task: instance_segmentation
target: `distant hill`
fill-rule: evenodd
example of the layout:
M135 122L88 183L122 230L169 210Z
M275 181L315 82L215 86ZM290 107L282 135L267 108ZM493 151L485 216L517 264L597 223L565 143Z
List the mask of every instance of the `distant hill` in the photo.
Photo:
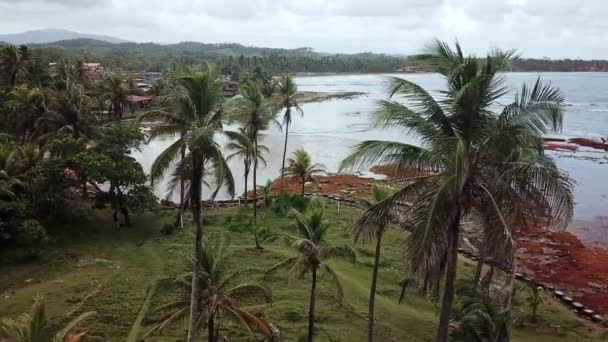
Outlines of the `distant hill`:
M90 39L102 41L115 44L129 42L126 40L109 36L82 33L59 29L45 29L41 30L35 30L14 34L0 34L0 41L18 45L21 44L42 44L60 41L79 39Z

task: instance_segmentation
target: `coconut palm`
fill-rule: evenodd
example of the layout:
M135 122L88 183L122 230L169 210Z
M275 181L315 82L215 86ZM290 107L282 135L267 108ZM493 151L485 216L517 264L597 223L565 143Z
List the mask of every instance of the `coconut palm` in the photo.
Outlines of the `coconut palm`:
M8 125L11 132L17 135L21 136L21 144L32 140L32 134L34 133L36 121L48 111L46 104L46 97L43 91L37 88L30 88L26 85L21 85L14 88L8 95L8 100L6 104L11 111L8 120Z
M377 279L381 250L381 243L383 234L390 223L395 218L387 211L387 216L382 218L377 222L372 223L363 218L352 225L351 230L354 236L355 244L360 238L365 241L371 241L375 240L376 244L374 263L371 283L369 300L368 331L368 341L374 341L374 311ZM372 188L372 193L370 199L361 199L366 208L372 208L379 203L391 196L394 191L391 187L374 184Z
M543 288L531 282L526 282L527 287L528 291L528 295L526 301L531 310L530 319L533 323L537 321L537 313L538 309L545 299L545 296Z
M264 185L258 186L258 187L263 195L264 201L264 205L265 207L269 207L271 203L272 189L273 184L271 180L269 178L266 183Z
M7 45L0 48L0 73L2 78L11 91L17 84L19 73L23 72L25 67L25 62L27 61L29 54L27 47L23 46L19 48L13 45Z
M267 303L271 303L271 294L269 290L259 285L252 283L239 283L238 279L243 272L230 273L231 269L228 261L232 252L224 243L223 238L218 238L205 249L202 261L202 268L204 275L200 273L197 280L201 289L201 295L198 299L200 310L196 319L197 324L196 328L200 330L206 325L209 342L217 341L220 329L220 323L219 318L227 318L241 324L252 332L254 330L261 333L268 338L272 338L272 330L268 324L240 304L241 300L245 298L249 301L254 298L258 298ZM162 306L154 310L162 313L161 319L145 336L162 333L169 326L185 318L188 312L189 302L189 284L193 272L189 272L174 279L173 284L177 286L183 290L184 298Z
M293 158L288 159L288 165L284 172L286 176L294 177L298 177L301 182L301 195L304 196L305 192L305 183L309 180L316 174L325 172L324 169L324 165L317 163L313 163L310 154L303 149L297 149L293 154Z
M288 75L284 75L280 80L278 84L278 91L281 107L286 109L283 117L282 124L285 129L285 141L282 159L280 191L282 195L284 191L284 173L288 139L289 129L292 119L292 107L303 116L303 112L295 99L297 91L297 86L292 77Z
M102 98L110 102L114 119L121 123L124 110L128 102L128 97L136 92L135 88L130 88L122 75L116 74L106 79L101 83L102 93Z
M257 190L257 179L258 157L257 158L259 132L267 127L270 121L275 122L272 104L266 100L257 83L250 81L245 84L241 89L241 94L243 98L237 111L245 121L245 126L248 131L254 146L253 150L255 155L252 159L253 165L253 182L254 196L253 200L254 218L253 222L254 228L257 224ZM277 123L278 127L281 125ZM261 246L255 245L259 248Z
M221 147L217 140L220 135L224 133L222 122L223 104L219 74L209 66L205 66L197 68L189 68L176 77L177 90L171 98L178 111L158 111L153 114L157 117L161 118L163 123L157 133L163 128L171 132L180 131L180 137L159 155L154 163L151 177L157 177L163 174L179 160L183 161L188 159L192 169L191 173L189 197L196 229L194 274L201 272L203 253L203 224L201 208L203 179L206 175L214 177L214 182L218 187L212 196L213 198L221 186L225 187L230 195L234 196L234 180L223 154ZM190 322L188 334L188 341L193 342L195 338L196 317L201 313L198 306L199 284L194 277L192 283L190 317ZM187 156L183 156L182 151L185 145L188 150Z
M255 146L250 132L244 127L240 127L238 132L232 132L228 135L231 141L225 147L232 152L227 158L227 161L238 157L243 159L244 167L244 194L245 206L248 206L248 179L251 168L251 162L257 155L258 162L261 162L265 166L268 164L262 154L269 154L269 149L265 146L258 143L256 152Z
M328 235L332 227L322 206L312 204L304 214L293 210L292 214L295 219L298 236L288 236L291 247L299 254L280 262L267 271L268 274L284 269L288 269L291 275L303 275L309 272L312 274L312 283L310 297L308 332L308 342L313 341L314 331L314 323L316 300L317 272L323 271L328 274L337 292L337 298L341 302L343 298L343 287L337 274L326 261L333 258L344 258L356 263L356 253L350 245L334 246L328 245Z
M566 222L571 218L573 205L572 184L568 176L557 168L553 160L542 152L542 135L561 128L563 96L560 91L538 80L532 87L525 85L512 103L497 112L499 98L507 94L503 78L497 73L507 67L515 55L513 51L504 52L494 51L483 59L464 56L458 43L455 52L444 42L434 41L429 47L430 61L435 71L444 77L448 86L438 101L421 87L412 82L397 78L392 79L391 96L396 94L407 100L407 105L393 100L382 100L376 115L376 124L380 127L398 127L420 139L421 146L392 141L366 141L358 144L342 163L342 169L363 167L379 163L428 171L431 175L407 185L365 213L365 220L373 222L390 211L399 210L405 219L402 226L411 230L407 243L407 254L411 269L438 288L441 278L445 279L440 319L436 341L443 342L447 340L457 267L457 253L461 220L475 212L483 217L485 242L492 245L490 258L508 267L514 267L512 229L531 217L552 217L554 222ZM416 196L414 205L405 205L405 198Z
M459 296L460 306L454 315L454 323L451 338L456 341L501 342L507 342L511 340L510 337L509 325L511 324L511 312L509 308L505 308L498 304L488 293L478 292L474 283L472 284L465 284L459 288L458 292Z
M83 321L95 314L91 312L84 313L68 323L63 329L57 332L52 337L48 335L50 326L45 309L45 303L43 299L39 297L35 299L30 313L25 313L21 315L16 319L3 318L0 322L0 337L6 338L10 341L15 342L39 342L43 341L58 342L64 342L72 330Z

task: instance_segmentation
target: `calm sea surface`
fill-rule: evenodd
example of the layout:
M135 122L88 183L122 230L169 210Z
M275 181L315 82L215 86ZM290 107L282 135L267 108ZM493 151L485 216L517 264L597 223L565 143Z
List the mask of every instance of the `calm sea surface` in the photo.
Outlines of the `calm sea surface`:
M315 162L323 163L329 172L336 172L340 161L357 142L370 139L392 140L416 143L416 137L406 136L396 130L389 131L370 128L369 119L376 106L377 100L386 98L387 76L402 77L415 82L433 93L443 89L444 83L439 75L431 74L416 74L376 75L350 75L303 77L296 78L300 91L332 92L355 91L367 94L351 99L341 99L301 105L305 116L295 118L290 129L288 154L298 148L304 148L311 154ZM512 101L514 92L525 82L532 83L538 76L560 88L566 96L566 115L562 135L568 137L586 137L599 139L608 135L608 73L510 73L504 75L507 85L513 92L499 101L502 105ZM608 154L586 149L575 152L550 152L560 167L570 173L577 183L575 194L576 203L574 220L568 229L588 243L598 243L608 247L608 197ZM260 166L258 173L258 184L265 183L267 179L275 179L279 174L284 134L276 128L272 127L263 133L260 141L270 149L270 155L266 157L267 166ZM157 139L144 146L135 155L148 172L155 157L177 137L170 136ZM235 178L237 193L241 193L244 185L242 161L232 161L230 165ZM159 197L164 198L166 185L161 181L155 189ZM220 194L224 199L227 194Z

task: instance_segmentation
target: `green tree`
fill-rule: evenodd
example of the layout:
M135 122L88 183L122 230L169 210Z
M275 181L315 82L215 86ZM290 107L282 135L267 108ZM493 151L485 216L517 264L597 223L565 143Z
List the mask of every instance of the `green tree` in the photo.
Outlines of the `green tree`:
M54 342L64 342L66 338L75 327L85 320L94 315L94 312L88 312L81 315L68 323L64 328L57 332L52 337L48 335L48 330L50 326L46 313L44 300L41 298L36 298L33 305L30 313L25 313L21 315L16 319L4 318L0 321L0 337L4 337L15 342L41 342L45 341Z
M448 86L438 101L421 87L409 81L397 78L392 79L391 95L397 94L408 100L407 105L393 100L383 100L376 114L376 125L380 127L399 127L420 139L422 146L390 141L366 141L358 144L342 163L342 169L372 165L377 163L388 164L401 168L414 168L431 172L431 176L421 179L400 189L393 195L370 209L369 216L380 215L393 209L402 209L406 222L401 223L412 231L407 240L407 253L411 268L438 288L441 278L445 279L443 299L436 341L443 342L447 340L457 269L457 253L461 220L476 210L483 218L487 245L492 243L493 260L514 266L512 230L527 217L541 217L549 215L561 222L567 222L572 215L573 201L571 181L542 150L542 135L561 128L563 95L558 90L538 80L532 87L524 86L513 102L497 113L498 99L507 94L502 77L498 73L508 66L514 55L513 51L506 52L494 51L483 59L464 56L458 43L455 52L444 42L434 41L429 47L433 69L444 77ZM416 195L416 202L411 206L401 205L403 198Z
M530 319L533 323L537 321L537 315L538 309L545 299L545 294L543 288L531 282L526 282L528 293L526 300L531 310Z
M188 69L175 78L180 95L174 103L178 106L188 106L180 110L178 115L172 112L156 113L164 118L164 123L169 125L168 129L173 130L177 127L183 132L177 140L158 156L155 162L157 172L161 174L181 158L182 147L186 145L188 152L185 159L190 159L192 169L190 183L190 199L196 231L195 246L195 261L193 267L193 275L202 272L203 244L202 195L202 185L205 174L213 177L218 187L212 198L222 186L227 188L230 195L234 196L234 180L223 154L222 148L216 140L220 134L224 133L222 122L223 106L219 73L206 64L204 67ZM196 333L196 319L200 312L198 297L199 293L199 284L194 276L192 281L190 303L190 317L188 335L188 342L194 342Z
M9 132L14 134L19 137L22 144L33 140L36 123L41 116L48 112L46 104L46 97L43 91L37 88L29 88L26 84L15 87L8 95L8 100L6 104L10 112L7 119L7 126Z
M256 149L250 133L245 127L240 127L238 132L229 132L228 134L230 141L226 146L227 149L232 152L226 159L229 160L238 157L243 158L244 168L244 194L245 206L248 206L248 180L252 161L257 155L258 162L261 162L265 166L268 164L262 154L269 154L268 148L262 144L258 144Z
M376 245L369 299L368 330L368 341L374 341L374 313L375 301L377 278L379 266L381 250L381 245L382 237L386 229L395 218L391 212L386 212L385 215L380 217L375 215L369 217L365 214L351 226L351 230L354 236L355 242L360 239L364 241L375 241ZM393 189L385 186L374 184L372 188L372 196L368 199L361 199L366 208L371 208L390 197L394 191Z
M339 302L343 300L343 287L337 274L326 261L333 258L344 258L356 263L356 253L350 245L334 246L328 245L327 238L332 226L326 217L324 208L318 204L312 204L304 214L294 210L292 213L295 219L298 236L287 236L291 246L298 255L280 262L267 271L268 274L281 270L289 269L293 274L304 274L310 272L312 276L309 310L308 341L313 341L316 298L317 274L321 270L327 273L330 277L333 285L336 289Z
M316 174L325 172L322 164L317 163L313 163L310 154L303 149L297 149L293 154L293 158L288 159L288 165L284 172L285 175L291 177L299 177L301 184L301 195L304 196L305 192L305 185L306 181L310 180Z
M282 159L281 174L281 182L280 191L282 195L284 192L284 174L289 130L292 120L292 107L303 116L303 111L299 106L295 98L297 91L297 86L293 78L289 75L285 75L280 80L278 84L278 90L281 107L286 109L283 117L282 124L285 129L285 141Z
M249 311L247 307L240 305L243 299L250 301L254 299L261 299L267 303L271 303L271 294L269 290L259 285L252 283L239 283L238 278L243 272L230 273L231 268L228 262L232 252L225 244L223 238L217 238L205 248L202 260L202 270L196 280L201 288L201 296L197 299L200 310L195 318L196 324L196 329L200 330L206 324L209 342L217 341L219 337L220 327L219 315L244 325L251 332L256 330L268 338L272 338L272 330L268 324ZM185 297L177 301L161 306L157 310L163 313L163 319L148 332L145 336L162 333L172 323L178 322L187 316L190 302L189 298L190 294L188 283L192 278L192 271L177 277L173 283L183 289Z

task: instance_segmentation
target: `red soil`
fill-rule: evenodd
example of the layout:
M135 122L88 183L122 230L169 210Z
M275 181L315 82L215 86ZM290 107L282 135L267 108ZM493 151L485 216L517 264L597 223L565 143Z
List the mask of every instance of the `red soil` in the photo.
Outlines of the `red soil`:
M330 175L326 176L315 176L314 179L306 183L305 188L305 193L312 193L324 195L329 195L349 198L358 197L363 197L370 193L372 184L379 181L369 178L365 178L352 175ZM284 188L287 193L291 193L300 194L302 185L299 178L292 177L286 177L284 181ZM272 193L277 195L280 191L280 187L281 179L279 178L272 182Z
M608 313L608 250L602 248L586 246L573 234L565 232L551 232L537 228L527 228L519 232L517 244L518 256L522 270L529 276L537 281L555 286L568 294L585 305L600 313Z
M390 179L401 179L417 177L429 175L428 171L418 170L420 169L410 168L396 167L393 165L378 165L373 167L369 170L375 173L385 175Z
M608 143L603 142L585 138L573 138L566 141L570 144L574 144L603 150L608 151Z

